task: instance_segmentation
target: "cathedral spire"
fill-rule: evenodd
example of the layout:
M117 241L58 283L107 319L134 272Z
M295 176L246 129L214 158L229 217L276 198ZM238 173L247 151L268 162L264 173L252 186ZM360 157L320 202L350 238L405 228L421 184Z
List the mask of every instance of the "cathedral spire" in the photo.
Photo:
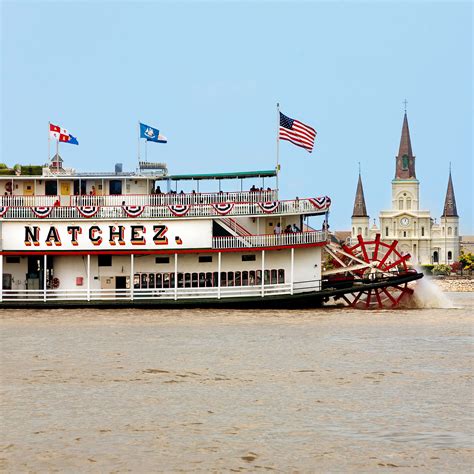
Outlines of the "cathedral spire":
M399 150L396 159L396 168L395 179L405 180L408 179L416 179L415 168L415 158L413 154L412 149L409 129L406 111L405 110L401 136Z
M359 175L356 193L354 204L353 213L352 217L368 217L365 201L362 183L360 171L359 169Z
M442 217L459 217L457 211L456 203L453 185L452 182L451 171L450 169L449 175L448 184L445 201Z

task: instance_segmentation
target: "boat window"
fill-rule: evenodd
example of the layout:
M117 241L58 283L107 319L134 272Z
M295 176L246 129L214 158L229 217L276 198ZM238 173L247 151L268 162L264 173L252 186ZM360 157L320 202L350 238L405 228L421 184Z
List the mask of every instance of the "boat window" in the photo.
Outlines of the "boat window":
M200 264L201 263L207 263L212 262L212 256L199 256L198 260Z
M199 273L199 287L205 287L205 274L206 273L203 272Z
M249 282L249 278L248 271L243 271L242 274L242 285L244 286L248 286Z
M191 274L189 273L185 273L185 287L187 288L191 287Z
M198 273L192 273L192 287L194 288L198 287Z
M172 273L170 275L170 288L174 288L175 286L175 275L176 274Z
M257 270L256 273L256 283L257 285L261 285L262 281L262 274L261 270Z
M178 273L177 278L177 287L179 288L183 288L184 280L183 273Z
M280 284L285 283L285 270L283 269L279 269L278 272L278 283Z
M256 255L242 255L242 260L243 262L250 261L256 261Z
M270 283L270 270L265 270L264 273L264 284L267 285Z
M148 278L149 284L149 288L155 288L155 275L152 273L150 273Z
M163 279L162 286L164 288L170 288L170 275L168 273L164 273L163 275Z
M170 260L169 256L159 256L155 258L155 263L158 264L167 264L171 261Z
M228 272L228 286L234 286L234 273L232 272Z
M98 265L99 267L112 266L112 255L98 255Z
M148 275L146 274L141 274L141 288L148 288Z
M162 288L163 286L162 278L162 274L158 273L156 275L156 288Z
M239 271L235 272L235 286L241 286L241 273L242 272Z
M6 256L6 263L12 264L11 263L15 264L16 263L20 263L20 257L14 256Z
M136 289L140 288L140 276L139 274L135 274L134 277L134 288Z
M211 272L207 272L206 275L206 287L212 287L213 285L213 274Z
M225 287L226 285L227 287L227 273L225 272L221 272L221 286Z
M271 270L271 284L277 284L278 281L277 270Z
M249 274L249 285L255 285L256 279L255 271L250 271Z
M218 272L214 272L213 275L213 286L217 287L218 285Z

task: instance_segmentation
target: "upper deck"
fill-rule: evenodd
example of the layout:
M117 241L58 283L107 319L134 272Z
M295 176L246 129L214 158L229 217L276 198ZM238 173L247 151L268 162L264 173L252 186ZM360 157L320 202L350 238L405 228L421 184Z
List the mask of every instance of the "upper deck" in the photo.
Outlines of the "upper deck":
M168 175L166 165L158 164L158 172L146 163L133 173L122 173L121 165L116 165L115 173L78 173L74 170L63 168L62 163L53 161L52 165L41 169L30 167L23 167L14 174L0 174L0 183L0 217L6 220L30 220L39 219L58 220L105 219L133 218L138 219L208 218L223 216L255 216L301 214L314 215L327 213L331 200L326 197L279 201L278 190L266 185L268 180L276 177L276 170L208 174ZM205 181L211 182L217 190L209 192L200 192L200 184ZM240 190L222 190L223 181L229 187L230 180L234 189L240 186ZM189 192L177 191L184 184L194 188ZM255 180L261 180L260 187L256 186ZM248 180L253 180L249 187ZM244 179L247 185L244 190Z

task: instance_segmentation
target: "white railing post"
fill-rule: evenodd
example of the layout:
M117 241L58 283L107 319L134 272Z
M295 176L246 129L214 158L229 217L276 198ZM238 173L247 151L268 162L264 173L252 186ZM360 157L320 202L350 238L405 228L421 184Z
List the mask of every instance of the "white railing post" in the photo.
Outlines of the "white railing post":
M134 296L134 255L132 252L130 255L130 298L133 302Z
M90 254L87 254L87 300L89 303L90 299L90 273L91 263Z
M47 296L47 256L45 253L43 260L43 280L44 278L43 287L43 301L46 302Z
M261 279L262 277L261 288L261 296L264 297L264 290L265 272L265 250L262 250L262 271L261 269L262 274Z
M293 295L294 289L294 248L291 248L291 256L290 275L290 279L291 277L290 284L290 294Z
M219 252L218 253L218 299L222 298L221 297L221 254L223 253Z
M174 270L175 278L174 297L175 300L177 300L178 279L178 254L176 253L174 254L175 260L175 266Z

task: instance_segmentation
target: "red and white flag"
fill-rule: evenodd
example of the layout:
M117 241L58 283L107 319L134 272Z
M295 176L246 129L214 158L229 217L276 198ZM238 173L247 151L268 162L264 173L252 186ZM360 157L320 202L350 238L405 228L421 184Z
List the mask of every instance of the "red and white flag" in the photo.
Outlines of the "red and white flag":
M71 144L78 145L78 143L77 139L70 134L67 130L51 123L49 125L50 131L49 129L50 137L52 138L58 141L58 142L62 142Z
M65 129L51 123L50 124L50 137L57 140L61 142L68 142L69 140L69 132Z

